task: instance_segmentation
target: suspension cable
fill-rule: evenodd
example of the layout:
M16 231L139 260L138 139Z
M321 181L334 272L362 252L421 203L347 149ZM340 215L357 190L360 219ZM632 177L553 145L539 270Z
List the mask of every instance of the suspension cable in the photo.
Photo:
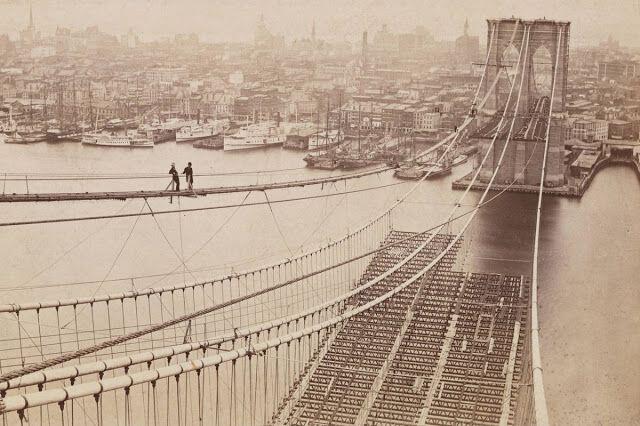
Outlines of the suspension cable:
M0 381L18 377L33 372L108 348L165 328L212 312L216 310L266 293L289 285L300 279L296 279L277 284L269 288L262 289L250 294L235 298L221 304L199 310L138 331L125 335L73 352L41 362L19 370L12 371L0 376ZM477 206L469 212L462 215L471 214L462 229L443 252L434 261L427 265L429 269L447 253L459 239L471 222L484 201L501 165L509 140L515 119L514 118L498 165ZM336 265L324 268L320 270L305 274L301 279L307 278L317 274L351 262L356 259L371 255L368 253L340 262ZM514 86L512 85L507 104L501 122L504 120ZM454 220L450 218L439 227L438 233L447 224ZM473 183L471 182L462 197L466 196ZM396 241L385 246L394 246L400 244ZM496 140L499 133L497 131L492 143ZM482 162L488 158L488 150ZM479 175L479 168L473 180ZM412 236L404 240L409 240L416 237ZM519 58L522 56L522 45ZM455 206L452 213L458 208ZM372 251L377 252L380 248Z
M545 426L549 425L548 413L544 388L539 340L538 301L537 293L538 279L539 253L539 243L541 224L542 202L550 133L550 131L557 79L557 71L560 54L560 48L564 29L560 28L558 32L556 57L553 76L553 80L546 133L545 144L542 163L542 170L539 183L536 216L534 243L533 262L531 293L531 304L532 308L531 319L531 334L533 387L535 415L536 425Z

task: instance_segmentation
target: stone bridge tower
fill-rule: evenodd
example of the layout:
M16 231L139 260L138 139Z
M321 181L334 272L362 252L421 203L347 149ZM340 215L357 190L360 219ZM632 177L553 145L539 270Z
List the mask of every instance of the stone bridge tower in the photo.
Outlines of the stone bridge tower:
M552 110L555 114L565 112L567 75L568 70L570 23L546 20L535 20L529 21L510 18L511 19L488 20L488 31L487 46L491 45L486 76L483 89L485 93L490 89L490 85L494 80L497 73L505 71L512 78L516 74L517 54L524 41L525 29L529 28L528 49L523 50L521 61L527 65L522 74L526 79L520 104L519 112L528 110L539 96L551 96L551 91L554 69L558 67L556 75L557 80ZM497 110L504 108L509 92L508 82L507 78L501 78L490 96L487 107ZM560 50L557 64L555 64L558 39L560 34ZM527 57L525 62L525 50L527 51ZM490 41L493 33L493 42Z
M564 168L563 164L564 138L563 118L565 110L569 47L570 23L547 20L522 20L515 18L488 20L488 60L485 78L481 90L488 99L480 116L480 121L495 121L506 109L505 125L507 129L514 115L516 121L513 134L495 183L500 185L514 182L521 185L538 185L541 173L544 144L544 131L522 137L515 137L530 121L530 113L540 98L546 97L551 98L555 75L555 90L551 104L552 116L545 182L545 186L562 186L564 182ZM480 181L488 182L498 162L506 136L501 132L480 174ZM473 137L477 138L481 154L485 154L495 133L484 132L480 123L480 129ZM522 89L518 109L514 111L521 83ZM515 84L509 105L507 103L511 84ZM521 48L522 56L518 66L518 56ZM546 118L543 127L546 132Z

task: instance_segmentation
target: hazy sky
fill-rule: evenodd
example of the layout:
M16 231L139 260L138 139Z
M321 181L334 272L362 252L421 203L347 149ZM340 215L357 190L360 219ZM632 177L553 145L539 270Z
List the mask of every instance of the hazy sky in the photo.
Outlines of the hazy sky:
M148 39L184 32L198 32L204 40L217 41L233 40L248 41L252 39L256 22L261 13L272 32L284 34L287 40L308 35L313 21L316 20L317 36L324 38L357 40L364 29L374 32L385 22L394 31L412 30L416 25L424 25L438 39L452 39L461 33L465 18L469 17L470 33L486 37L486 18L517 16L528 18L551 18L572 21L572 45L597 43L611 35L625 45L640 46L640 0L416 0L164 0L33 0L34 18L37 27L44 33L52 33L58 25L77 29L96 24L105 31L117 34L125 32L131 27ZM17 34L18 30L27 26L29 0L0 0L0 33Z

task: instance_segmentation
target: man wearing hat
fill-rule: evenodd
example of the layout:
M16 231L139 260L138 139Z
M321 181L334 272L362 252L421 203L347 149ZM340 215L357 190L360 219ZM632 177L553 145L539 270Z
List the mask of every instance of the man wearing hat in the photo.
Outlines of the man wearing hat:
M193 174L192 163L188 161L188 165L185 168L183 172L185 174L186 180L188 186L188 190L193 190Z
M168 173L172 175L172 180L175 185L175 191L179 191L180 190L180 186L179 175L175 167L175 163L171 163L171 167Z

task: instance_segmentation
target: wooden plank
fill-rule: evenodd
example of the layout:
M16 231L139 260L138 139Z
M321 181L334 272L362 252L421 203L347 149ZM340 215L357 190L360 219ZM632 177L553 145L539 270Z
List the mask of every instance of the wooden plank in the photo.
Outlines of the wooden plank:
M134 198L151 198L181 196L201 196L242 192L261 191L299 187L329 183L358 178L387 171L393 168L384 167L356 173L320 178L262 184L220 187L198 188L186 191L158 190L134 191L110 191L88 192L48 193L40 193L6 194L0 195L0 203L20 202L71 201L94 200L124 200Z

